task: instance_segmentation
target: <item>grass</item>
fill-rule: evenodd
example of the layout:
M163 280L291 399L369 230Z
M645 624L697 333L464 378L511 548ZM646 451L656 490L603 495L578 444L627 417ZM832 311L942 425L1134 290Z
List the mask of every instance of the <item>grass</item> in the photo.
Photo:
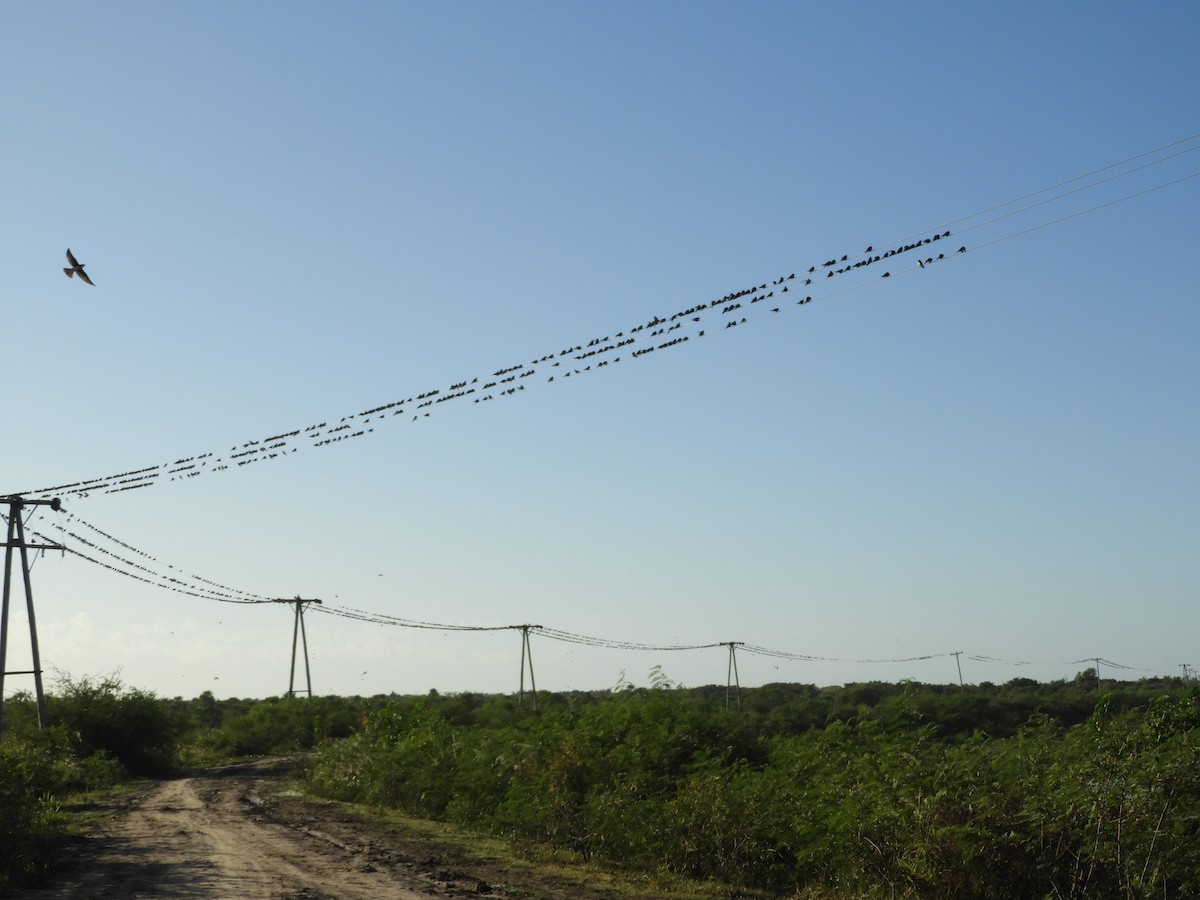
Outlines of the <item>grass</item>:
M451 824L412 817L394 810L316 797L306 792L300 778L291 778L270 792L276 798L302 798L305 803L339 811L396 836L402 844L455 858L455 864L469 868L483 880L515 897L537 898L543 896L538 886L563 896L610 897L619 900L704 900L708 898L766 898L774 895L764 892L732 892L728 885L698 882L664 872L628 870L583 859L572 853L529 844L515 844L501 837L473 832Z

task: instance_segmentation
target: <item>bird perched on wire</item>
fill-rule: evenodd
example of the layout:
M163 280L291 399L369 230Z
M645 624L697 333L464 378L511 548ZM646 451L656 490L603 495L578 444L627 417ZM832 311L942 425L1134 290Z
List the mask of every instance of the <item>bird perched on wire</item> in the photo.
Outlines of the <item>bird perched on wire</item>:
M71 267L64 267L64 272L69 279L77 275L81 280L90 285L94 284L84 270L84 264L79 263L68 248L66 251L66 257Z

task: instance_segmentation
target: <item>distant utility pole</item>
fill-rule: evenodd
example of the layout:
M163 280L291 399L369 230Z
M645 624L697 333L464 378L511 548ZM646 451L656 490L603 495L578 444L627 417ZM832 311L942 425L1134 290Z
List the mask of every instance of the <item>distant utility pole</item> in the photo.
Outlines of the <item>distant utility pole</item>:
M1097 687L1099 687L1100 679L1100 666L1101 658L1093 658L1094 665L1097 682Z
M744 644L744 642L729 641L725 643L729 650L729 661L727 669L727 686L725 708L728 712L730 705L730 696L731 686L734 690L738 709L740 709L740 680L738 676L736 657L736 647Z
M56 512L62 510L61 501L57 498L49 500L26 500L18 496L0 497L0 503L8 505L9 509L3 584L2 607L0 614L0 732L3 732L3 702L4 680L6 675L25 675L30 674L34 676L39 727L45 728L47 722L40 656L38 644L29 565L28 550L66 550L61 544L28 544L25 539L22 511L27 506L47 505ZM20 555L32 652L32 670L6 671L8 628L12 573L13 549L19 549Z
M963 651L956 651L951 654L955 656L958 673L960 688L964 687L960 658Z
M294 605L295 615L289 684L287 695L291 699L298 692L294 687L295 678L297 643L297 636L302 640L306 681L307 686L305 692L310 697L312 696L311 677L308 654L306 635L303 618L304 609L311 604L322 604L321 599L303 599L298 596L291 599L274 599L272 602Z
M532 651L529 636L530 629L539 629L544 626L526 624L510 627L520 630L522 634L521 665L519 693L518 698L519 705L523 705L525 679L526 663L528 660L528 669L532 691L532 709L537 710L537 696L532 657Z
M1184 663L1180 665L1182 672L1182 677L1185 682L1189 680L1191 676L1190 673L1191 668L1188 664Z

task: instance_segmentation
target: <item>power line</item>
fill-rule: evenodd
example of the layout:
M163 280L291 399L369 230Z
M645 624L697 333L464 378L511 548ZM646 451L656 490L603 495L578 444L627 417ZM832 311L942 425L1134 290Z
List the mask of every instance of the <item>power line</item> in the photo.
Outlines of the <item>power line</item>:
M302 600L305 611L314 603L317 612L363 623L419 630L478 633L518 630L523 632L523 672L527 661L532 670L531 649L528 643L530 634L560 642L603 649L639 652L683 652L735 646L752 655L798 662L826 662L862 665L893 664L920 662L962 655L963 651L951 651L904 657L840 657L805 654L734 641L720 641L684 644L651 643L586 635L541 625L519 624L493 625L469 625L418 620L349 607L328 606L314 600ZM53 547L121 575L153 586L205 600L250 605L269 603L297 603L297 600L283 600L252 595L255 599L241 599L207 590L191 590L186 582L120 558L113 557L138 571L132 571L110 564L67 546ZM1152 668L1130 666L1101 657L1092 657L1066 662L1037 663L1008 660L984 655L967 654L971 661L1018 666L1058 666L1100 663L1123 671L1157 671ZM155 558L110 535L106 535L116 543L148 558ZM50 540L32 529L29 533L40 540ZM303 632L303 622L298 618L296 628ZM72 532L67 533L75 539L88 543ZM295 661L293 645L292 671L294 680ZM731 652L730 667L737 666ZM307 674L307 646L305 637L306 669ZM90 544L104 554L109 552Z
M981 222L958 229L955 234L960 235L1010 217L1096 187L1122 177L1180 156L1200 150L1200 146L1196 146L1178 152L1162 159L1091 183L985 220ZM1142 191L1120 199L1130 199L1150 191ZM1102 204L1084 212L1088 212L1103 208ZM1164 187L1178 182L1169 182Z
M848 658L830 657L799 654L751 645L746 645L741 648L746 652L753 654L776 658L807 662L830 662L860 664L902 663L944 658L956 655L956 651L952 651L899 658Z
M114 562L107 562L69 546L63 546L59 548L64 552L117 574L157 587L195 597L228 603L255 604L271 602L268 598L243 593L240 597L235 594L196 586L188 581L156 571L139 563L126 559L72 531L65 531L66 535L95 552L109 557ZM31 531L37 538L48 541L52 540L35 531Z
M973 252L1021 236L1128 201L1154 192L1165 188L1174 186L1200 176L1200 172L1195 172L1188 175L1138 191L1050 221L1035 225L1007 235L976 245L971 248Z
M947 222L921 230L919 234L951 228L961 232L969 229L956 227L972 219L1040 195L1075 182L1180 145L1200 139L1200 132L1172 141L1160 146L1134 155L1013 198ZM1148 165L1154 165L1169 160L1181 154L1173 154ZM1147 166L1140 166L1122 174L1128 174L1142 169ZM903 242L914 235L910 235L897 240ZM1187 152L1200 148L1190 148Z
M317 612L369 624L446 632L489 632L522 630L527 641L530 632L550 640L595 648L643 652L680 652L736 646L753 655L799 662L828 662L866 665L908 663L964 655L962 650L903 657L839 657L805 654L734 641L676 644L652 643L587 635L546 626L525 624L469 625L415 619L355 608L326 605L319 601L304 601L306 608L313 603ZM201 599L249 605L296 602L246 592L194 575L187 578L217 587L221 590L198 587L182 579L156 571L139 563L126 559L71 531L67 535L118 563L114 565L64 545L56 544L40 533L30 529L30 534L59 550L124 576L150 585ZM1099 662L1117 669L1129 671L1156 671L1151 668L1129 666L1099 656L1064 662L1037 663L1003 659L980 654L966 654L971 661L1017 666L1057 666ZM136 556L156 562L157 557L64 510L60 510L69 518Z
M706 649L723 646L726 642L717 642L698 644L653 644L621 640L616 640L578 634L551 628L544 628L537 634L550 640L609 649L662 652L670 652Z
M438 623L410 619L345 607L321 606L317 611L326 614L374 624L408 628L451 632L458 631L482 632L508 630L521 627L512 625L479 626Z
M716 318L725 318L724 330L749 323L748 310L753 304L764 303L759 319L778 312L863 286L858 285L832 292L812 288L815 282L852 273L951 236L951 231L941 228L915 242L899 242L889 250L875 255L872 246L851 261L850 255L834 256L799 273L765 280L682 310L666 318L656 316L621 331L553 351L523 362L493 370L490 376L477 376L338 418L235 445L223 454L211 452L97 478L17 493L42 497L64 493L80 499L95 493L112 493L141 489L165 481L180 480L281 458L306 447L318 448L365 436L400 421L417 421L445 408L441 405L469 399L477 404L514 396L533 384L547 384L681 345L708 335L708 329L695 327ZM1190 180L1195 174L1174 180L974 246L976 250ZM1193 135L954 221L965 220L1198 138ZM1194 147L1033 204L1041 206L1200 148ZM950 257L944 253L917 262L919 267ZM1008 213L968 228L975 229L1015 213ZM894 274L890 270L865 283L875 283ZM678 333L686 327L691 333Z

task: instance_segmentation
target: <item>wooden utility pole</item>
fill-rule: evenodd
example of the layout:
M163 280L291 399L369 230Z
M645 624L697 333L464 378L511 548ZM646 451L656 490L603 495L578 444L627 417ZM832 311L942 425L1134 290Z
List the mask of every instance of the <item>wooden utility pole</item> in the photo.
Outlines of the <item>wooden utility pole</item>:
M956 651L951 655L955 655L960 688L964 687L960 658L963 651Z
M61 501L57 498L50 500L26 500L18 496L0 497L0 502L9 505L8 524L2 596L2 609L0 613L0 732L3 732L3 697L5 676L32 674L34 678L39 726L44 728L47 724L46 709L31 583L28 550L66 550L61 544L29 544L25 540L22 512L26 506L46 505L56 512L61 510ZM32 655L32 670L6 671L8 631L13 557L13 549L19 549L25 594Z
M525 679L526 663L528 660L528 668L532 691L532 709L537 710L537 696L532 657L532 651L529 636L530 629L543 627L539 625L524 624L519 626L511 626L522 631L521 667L519 693L518 699L519 705L523 705L525 690Z
M732 684L735 693L737 706L740 710L740 680L738 676L736 657L736 646L744 644L744 642L734 642L732 641L725 644L729 649L729 661L727 669L727 686L725 707L728 711L730 707L730 692Z
M311 678L306 635L303 618L304 609L311 604L322 604L321 599L304 599L297 596L291 599L275 599L271 602L290 604L294 606L295 614L289 685L287 696L292 699L298 691L294 688L296 664L297 644L298 636L302 644L307 688L303 691L310 697L312 696Z

